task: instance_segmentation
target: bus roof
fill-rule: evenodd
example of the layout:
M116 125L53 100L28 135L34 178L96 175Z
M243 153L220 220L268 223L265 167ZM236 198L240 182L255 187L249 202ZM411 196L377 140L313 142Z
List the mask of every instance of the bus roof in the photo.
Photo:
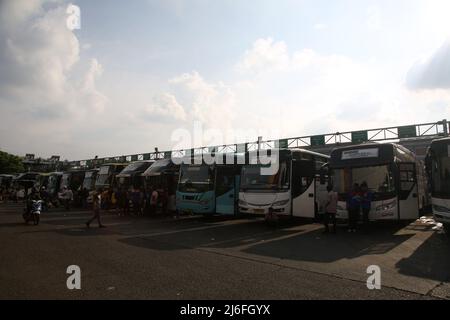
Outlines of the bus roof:
M363 143L363 144L334 148L331 153L330 164L330 168L356 167L373 166L377 165L388 164L394 161L414 162L416 159L415 155L408 149L400 145L393 143Z
M146 177L147 176L158 176L166 172L175 172L179 166L174 163L171 158L166 158L168 159L161 159L157 160L148 168L142 174L142 176Z
M124 167L128 165L130 163L104 163L106 164L101 164L100 167L107 166L124 166Z
M230 157L234 159L234 163L232 164L238 164L237 160L240 158L243 159L244 157L243 152L242 154L236 153L206 153L202 154L199 154L191 156L186 156L179 158L180 162L180 164L199 165L201 164L196 161L202 159L202 164L207 164L203 161L205 156L211 157L215 159L220 158L222 158L222 163L216 164L218 163L214 163L214 164L221 165L227 165L226 159Z
M88 170L84 169L70 169L68 170L63 172L64 174L69 173L76 173L85 172Z
M446 137L444 138L436 139L431 142L431 146L434 147L432 146L444 145L448 145L450 142L450 137Z
M63 173L64 172L57 171L55 172L50 172L49 175L62 175Z
M256 154L259 152L267 152L269 156L272 152L277 151L281 154L291 154L293 155L297 153L300 154L306 154L323 158L329 159L330 157L327 155L316 152L301 148L276 148L272 149L268 149L258 150L247 151L246 155L247 154Z
M15 176L11 174L0 174L0 178L1 177L13 178Z
M153 160L139 160L128 164L117 176L118 178L125 177L129 177L134 174L137 174L145 172L155 161Z
M430 150L435 153L443 153L447 154L449 153L450 137L445 137L447 138L436 139L431 142L429 149L430 152Z

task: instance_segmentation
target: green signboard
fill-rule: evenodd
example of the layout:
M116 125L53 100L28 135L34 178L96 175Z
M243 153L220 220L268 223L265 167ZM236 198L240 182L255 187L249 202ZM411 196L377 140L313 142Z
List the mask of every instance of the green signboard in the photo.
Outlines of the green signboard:
M351 133L351 139L353 143L359 143L363 142L368 141L368 132L366 131L356 131Z
M310 139L311 146L320 146L325 145L325 136L323 135L320 135L316 136L312 136Z
M166 159L170 159L172 155L172 152L171 151L168 151L164 152L164 158Z
M143 154L143 160L150 160L150 153L145 153L147 154Z
M288 140L286 139L282 139L277 141L278 147L278 148L283 149L289 148L288 147Z
M414 126L408 126L398 127L398 137L401 138L405 138L416 137L416 135L417 137L416 126L412 125Z
M138 159L138 155L132 155L131 157L131 161L137 161Z

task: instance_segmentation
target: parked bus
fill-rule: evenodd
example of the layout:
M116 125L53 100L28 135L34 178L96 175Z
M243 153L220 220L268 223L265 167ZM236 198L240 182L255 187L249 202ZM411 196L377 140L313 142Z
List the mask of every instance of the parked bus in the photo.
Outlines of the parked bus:
M49 173L40 173L36 179L34 186L35 189L37 190L41 190L42 186L43 187L47 188L48 182L50 175Z
M63 172L63 174L60 183L60 189L67 187L72 190L73 194L73 201L76 206L82 205L81 204L80 191L83 184L84 179L86 170L82 169L71 169L71 170Z
M430 179L432 202L432 209L435 220L442 223L447 234L450 234L450 138L433 140L428 150L426 161L427 165L427 169Z
M360 185L365 181L373 196L368 220L408 220L417 219L422 208L427 204L426 177L422 162L418 161L413 153L405 147L392 143L379 144L375 143L366 143L361 145L336 148L332 151L329 165L333 175L333 183L339 195L337 218L348 218L348 213L346 209L346 198L355 183Z
M145 160L141 161L136 161L129 164L115 177L118 179L118 183L120 187L127 189L132 188L140 188L140 189L144 187L143 179L142 174L155 162L152 160Z
M111 163L100 166L99 170L95 184L96 189L101 189L113 188L117 186L117 181L116 177L127 165L127 163Z
M181 164L177 191L176 194L176 207L179 212L187 212L206 215L216 214L225 215L233 215L238 213L237 206L241 164L238 164L238 155L217 154L209 156L217 158L214 164L207 164L204 160L204 158L192 157L192 164L186 163Z
M51 172L49 176L47 184L47 191L52 202L56 205L57 205L58 194L60 191L61 186L60 184L63 173L61 172Z
M84 189L85 189L90 192L91 191L95 190L95 186L96 180L99 170L100 169L93 169L85 171L84 176L82 187Z
M180 165L174 164L171 159L162 159L154 162L142 175L144 181L145 187L148 191L151 188L155 189L159 187L163 189L167 193L168 197L168 211L176 211L176 194L180 169Z
M13 179L13 183L16 187L20 188L24 188L26 190L33 188L40 174L41 173L35 172L25 172L27 173L22 173L17 176Z
M239 211L244 214L267 214L270 207L277 216L316 218L326 197L327 177L323 171L329 158L329 156L302 149L271 149L263 152L271 157L277 153L278 170L270 174L266 174L261 171L269 164L262 164L259 158L260 151L251 151L246 153L246 163L241 170L241 180L239 196Z
M4 189L8 189L12 186L12 182L14 177L14 175L4 174L0 174L0 187Z

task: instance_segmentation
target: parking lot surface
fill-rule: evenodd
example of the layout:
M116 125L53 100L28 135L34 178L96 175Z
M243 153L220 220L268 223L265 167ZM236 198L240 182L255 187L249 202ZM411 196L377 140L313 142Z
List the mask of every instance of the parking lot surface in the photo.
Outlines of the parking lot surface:
M84 224L91 212L74 209L70 211L56 208L42 214L40 226L25 225L21 216L23 204L2 204L0 206L0 249L2 262L0 266L0 299L446 299L450 298L450 242L447 236L435 228L431 220L422 219L411 223L376 223L355 233L347 233L344 226L339 226L337 234L322 235L322 225L309 221L281 221L278 226L267 226L261 218L247 217L238 218L185 216L175 220L172 216L138 217L120 217L113 211L102 215L107 228L99 229L95 223L88 229ZM81 290L68 290L66 268L75 264L81 268ZM367 266L378 265L381 271L381 290L367 289Z

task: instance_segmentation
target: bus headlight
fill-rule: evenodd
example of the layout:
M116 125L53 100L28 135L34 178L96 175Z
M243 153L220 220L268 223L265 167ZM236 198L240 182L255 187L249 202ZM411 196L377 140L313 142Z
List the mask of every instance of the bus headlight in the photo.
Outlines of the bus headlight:
M289 199L285 199L287 200L283 200L275 202L271 205L275 206L282 206L286 205L289 201Z
M382 211L389 210L395 207L396 207L397 204L396 201L395 201L385 204L380 205L376 207L376 211Z
M239 200L239 205L244 206L248 206L248 203L247 202L243 200Z

